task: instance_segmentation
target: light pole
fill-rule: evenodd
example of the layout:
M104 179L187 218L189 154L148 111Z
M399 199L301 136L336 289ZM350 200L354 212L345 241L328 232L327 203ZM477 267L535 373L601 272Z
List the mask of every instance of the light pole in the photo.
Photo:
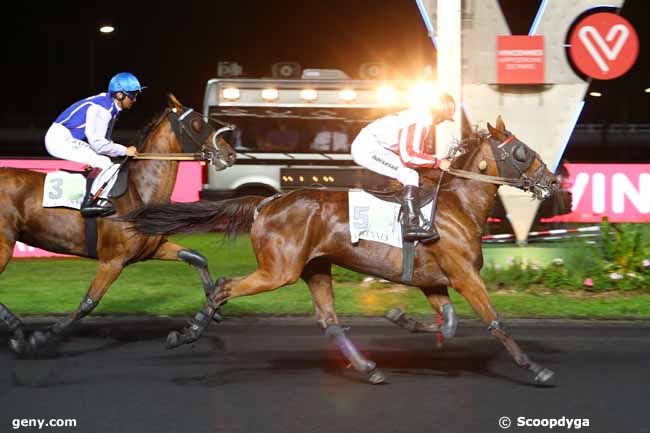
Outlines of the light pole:
M89 60L88 85L90 94L96 90L94 87L95 83L95 35L93 31L89 39ZM109 35L113 33L115 29L112 25L107 24L101 25L98 29L99 33L103 35Z

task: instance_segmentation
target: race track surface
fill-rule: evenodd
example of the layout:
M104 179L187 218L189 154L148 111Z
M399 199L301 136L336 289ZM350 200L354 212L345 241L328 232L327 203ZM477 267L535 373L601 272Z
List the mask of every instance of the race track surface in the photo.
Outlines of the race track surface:
M206 336L196 344L169 351L163 347L167 331L184 326L178 319L114 320L107 318L92 318L78 328L72 338L38 359L17 359L9 352L5 335L0 338L0 432L40 430L33 428L12 429L12 419L77 419L76 428L42 428L46 432L240 433L401 432L407 433L536 432L575 431L562 427L517 427L517 418L590 419L579 431L620 433L650 431L649 387L650 383L650 324L629 322L596 324L551 321L506 323L509 330L532 359L555 371L554 387L534 387L530 374L516 367L504 348L476 322L461 322L457 337L438 350L431 334L412 334L380 319L342 319L352 325L352 337L360 349L389 375L390 385L371 386L349 369L334 345L326 340L312 320L237 318L210 327ZM511 418L512 426L504 431L497 423L502 416Z

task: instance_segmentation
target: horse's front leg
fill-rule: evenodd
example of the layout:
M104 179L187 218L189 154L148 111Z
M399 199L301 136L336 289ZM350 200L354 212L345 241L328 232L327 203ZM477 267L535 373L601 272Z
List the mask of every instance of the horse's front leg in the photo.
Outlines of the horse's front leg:
M157 249L152 258L159 260L166 260L183 261L196 269L201 280L206 298L208 298L215 291L215 285L208 268L208 262L207 258L197 251L186 248L174 243L166 241ZM218 310L216 311L213 318L217 322L221 322L222 318Z
M492 335L500 340L514 359L518 366L528 369L534 374L534 382L537 384L545 384L549 382L554 375L553 371L542 366L534 362L523 352L515 341L505 329L491 303L485 286L478 273L479 272L461 272L458 276L450 278L453 286L457 291L463 295L477 313L488 326L488 330Z
M0 323L4 324L11 335L9 342L10 347L16 354L22 354L26 348L26 343L23 329L23 325L19 318L10 311L8 307L0 303ZM12 256L15 243L15 238L8 234L9 230L7 221L2 221L5 233L0 235L0 274L4 271Z
M86 294L80 303L76 311L69 316L55 323L50 327L44 331L35 331L30 335L28 340L29 348L33 351L37 351L47 345L53 337L64 334L72 325L93 311L114 281L117 279L124 267L124 262L121 260L100 261L97 273Z
M422 287L420 288L437 314L435 323L421 322L409 316L399 308L392 309L386 313L385 317L392 322L401 327L415 333L422 332L434 333L436 338L437 347L442 347L445 339L451 339L455 334L458 322L457 317L446 286L428 288Z
M26 343L23 329L23 325L19 318L12 313L5 305L0 303L0 322L4 323L8 331L11 335L9 342L10 348L17 354L23 354L26 348Z

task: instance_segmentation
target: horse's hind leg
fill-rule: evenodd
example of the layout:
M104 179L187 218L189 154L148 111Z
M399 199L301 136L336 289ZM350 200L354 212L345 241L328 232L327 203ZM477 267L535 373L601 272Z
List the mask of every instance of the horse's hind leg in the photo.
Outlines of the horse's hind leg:
M114 260L99 262L98 271L86 294L80 303L76 311L69 316L56 322L48 329L44 331L36 331L31 334L29 338L29 346L32 351L37 351L48 344L53 337L64 334L71 326L94 310L110 287L120 274L124 266L122 260Z
M519 366L528 369L535 375L534 380L536 384L547 384L554 375L550 369L544 368L540 365L530 360L528 356L523 352L515 341L505 329L500 320L496 311L491 304L486 288L478 273L464 273L461 278L451 279L452 284L466 299L477 313L488 326L488 330L492 335L500 340Z
M268 266L264 268L262 263L257 270L246 277L232 278L221 278L216 282L214 292L206 298L204 306L181 332L173 331L168 334L167 341L167 348L172 349L184 344L189 344L199 339L221 306L231 299L243 296L248 296L273 290L296 281L300 274L300 269L294 262L294 266L279 266L280 271Z
M368 381L373 384L379 384L386 381L386 377L382 371L377 368L375 363L365 358L358 350L347 335L348 327L343 327L339 325L334 306L331 271L331 264L323 259L315 259L306 266L303 272L302 277L308 285L310 289L317 320L325 334L336 344L355 370L367 377Z
M22 322L3 304L0 303L0 322L4 323L8 330L12 335L9 341L10 348L16 353L20 354L24 353L26 346ZM15 243L15 240L9 239L5 236L0 236L0 274L4 271L8 263L12 256Z
M208 297L215 291L215 284L209 271L207 258L197 251L186 248L174 243L167 241L161 245L155 253L152 259L163 260L180 260L188 264L196 269L198 273L202 283L204 291L206 297ZM221 322L222 318L218 310L214 316L214 321Z

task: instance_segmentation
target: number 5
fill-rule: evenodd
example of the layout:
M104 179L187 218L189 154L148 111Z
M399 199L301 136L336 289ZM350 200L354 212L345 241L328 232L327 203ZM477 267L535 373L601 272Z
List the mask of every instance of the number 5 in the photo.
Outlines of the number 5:
M370 207L354 207L353 226L355 229L362 230L368 228L369 219L368 212Z

